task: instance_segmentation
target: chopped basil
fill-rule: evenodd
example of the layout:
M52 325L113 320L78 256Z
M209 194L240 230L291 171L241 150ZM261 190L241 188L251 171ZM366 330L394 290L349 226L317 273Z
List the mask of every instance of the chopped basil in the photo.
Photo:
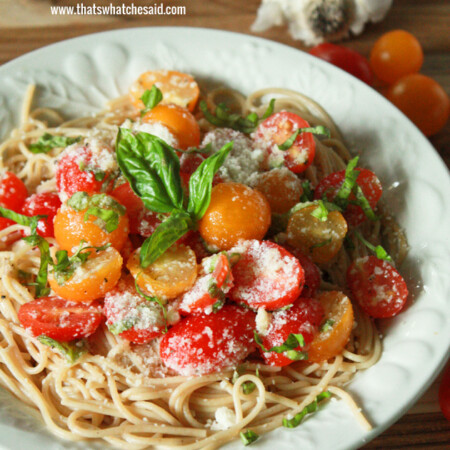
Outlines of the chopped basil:
M344 209L348 206L348 198L354 187L356 185L356 181L359 175L360 171L356 170L355 169L359 159L359 157L357 156L349 161L345 170L345 175L344 180L342 184L334 197L333 202L339 206Z
M321 242L314 244L309 247L310 251L314 250L313 249L322 247L327 245L331 243L332 242L332 238L328 238L330 239L324 240Z
M0 206L0 216L12 220L18 224L21 225L30 227L30 231L31 235L35 235L37 226L40 219L47 218L47 215L38 215L29 217L18 213L14 211Z
M275 346L269 349L266 349L263 344L261 338L255 330L254 332L254 338L255 342L259 345L263 352L270 352L281 353L286 352L287 357L292 360L304 360L308 359L307 353L295 350L295 348L299 346L303 347L305 344L305 342L302 334L298 334L290 333L288 337L281 346Z
M287 428L294 428L298 426L302 421L306 415L316 412L318 408L318 404L325 399L330 397L331 393L329 391L325 391L317 396L315 400L304 408L301 412L297 414L291 419L283 418L283 426Z
M353 188L353 192L356 197L356 201L352 201L351 203L355 204L361 207L366 217L373 221L377 221L379 219L376 215L371 207L360 186L356 184L355 184Z
M252 381L247 381L243 383L242 386L243 393L247 395L251 393L255 390L256 386Z
M327 319L321 326L319 331L324 333L330 330L334 324L336 322L332 319Z
M48 272L48 268L49 264L52 264L52 261L49 249L49 244L44 238L36 234L26 237L22 239L32 246L35 247L35 246L39 248L41 257L39 270L34 284L36 287L35 293L36 297L40 297L45 296L49 294L50 290L47 286Z
M306 132L311 133L317 135L324 135L329 138L331 135L329 129L323 126L318 126L314 127L299 128L283 143L278 145L278 149L285 151L291 148L297 138L299 134Z
M149 111L159 104L163 100L163 95L160 89L156 85L152 85L151 90L145 90L144 94L139 98L143 103L145 107L141 112L141 116L143 116Z
M374 253L377 258L383 260L387 261L392 262L392 258L381 245L379 245L375 246L368 241L357 231L355 231L355 234L358 239L370 250Z
M29 147L29 151L36 154L41 153L47 153L54 148L62 148L80 141L81 137L72 138L63 136L55 136L48 133L44 133L39 139L36 143L31 144Z
M212 143L208 143L204 148L199 148L191 147L188 149L183 151L183 154L193 154L191 153L205 154L209 155L209 154L213 153Z
M225 304L225 300L223 299L218 299L212 306L212 311L213 313L217 313L224 305Z
M303 191L300 201L303 202L313 201L314 195L312 190L310 181L308 180L304 180L306 181L303 181L301 185L302 185Z
M231 113L228 107L223 102L216 106L214 114L209 111L205 101L201 101L199 106L206 120L216 126L221 127L230 128L248 134L254 131L261 121L273 114L275 99L271 99L268 108L260 119L255 112L248 114L245 118L235 113Z
M91 165L86 165L86 164L82 159L79 163L79 167L80 171L88 172L93 174L96 181L102 181L105 179L106 173L104 170L98 168L98 167Z
M112 324L107 324L108 328L108 329L112 334L117 335L118 335L130 329L134 326L136 322L136 318L132 319L129 319L116 322Z
M255 441L256 441L259 437L260 436L251 430L244 431L246 432L241 431L240 434L241 439L245 446L249 445Z
M70 364L74 364L81 356L87 352L87 348L85 340L77 340L69 342L60 342L49 337L45 335L40 335L42 336L37 337L38 341L45 345L49 346L58 350L66 359Z

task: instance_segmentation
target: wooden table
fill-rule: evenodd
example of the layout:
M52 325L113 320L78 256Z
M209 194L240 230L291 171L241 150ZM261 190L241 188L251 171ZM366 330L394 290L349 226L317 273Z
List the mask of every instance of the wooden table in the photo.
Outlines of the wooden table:
M74 0L0 0L0 65L18 56L45 45L73 37L100 31L127 27L148 26L189 26L214 28L250 33L249 28L254 20L259 0L174 0L164 1L164 5L186 5L186 15L173 16L123 17L88 16L51 16L49 5L109 4L111 0L103 0L78 2ZM369 25L362 35L346 41L345 45L367 55L376 39L384 32L398 28L405 29L416 35L424 48L425 58L422 72L438 81L449 94L450 90L450 35L448 31L450 16L450 3L446 0L394 0L394 5L383 22ZM414 407L398 422L376 439L363 448L368 449L383 448L450 449L450 424L440 412L437 399L439 377ZM429 140L450 167L450 123L445 128ZM302 49L306 48L291 38L285 28L274 28L259 35ZM135 0L134 5L154 5L152 0Z

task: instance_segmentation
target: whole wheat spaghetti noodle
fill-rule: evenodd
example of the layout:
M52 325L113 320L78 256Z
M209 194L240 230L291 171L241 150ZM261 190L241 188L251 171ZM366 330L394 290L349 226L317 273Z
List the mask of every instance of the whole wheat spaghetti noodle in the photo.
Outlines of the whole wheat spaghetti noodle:
M348 343L343 353L321 364L299 361L282 368L265 365L258 359L248 358L245 373L232 381L233 370L201 376L190 377L180 376L163 367L159 359L157 341L136 346L111 333L105 325L96 333L89 352L71 365L57 352L30 336L20 324L17 313L20 306L34 299L32 290L19 279L19 272L37 275L40 262L40 252L19 239L13 245L4 246L0 254L0 384L25 404L38 411L50 432L67 441L102 440L114 447L130 449L157 448L214 449L236 438L241 431L249 429L260 435L281 426L284 418L299 413L322 392L327 390L347 404L363 428L370 429L369 424L344 388L357 371L367 369L377 362L382 352L382 344L373 320L355 306L355 325ZM0 169L15 172L24 182L31 194L56 191L55 176L56 161L61 149L36 154L29 151L29 146L45 133L68 137L99 138L113 145L119 125L136 113L127 96L111 101L107 109L94 116L64 122L58 112L46 109L31 110L34 86L30 86L25 96L20 125L0 147ZM289 110L306 119L312 126L323 125L331 131L331 138L316 140L316 155L313 164L302 174L315 186L324 176L346 168L350 154L338 129L326 111L310 98L295 92L277 88L257 91L247 97L226 88L206 93L204 97L211 108L224 99L243 116L253 111L262 116L269 98L276 98L275 111ZM406 252L406 240L393 219L385 214L383 221L365 223L361 229L366 238L376 245L386 236L393 259L400 263ZM322 268L326 276L321 289L346 291L345 274L351 260L368 254L366 248L355 238L352 250L341 249L333 263ZM221 408L231 409L236 422L222 431L213 426L216 411ZM26 232L28 227L13 225L0 231L0 243L11 233ZM249 394L243 394L242 387L245 382L253 382L256 388ZM199 113L198 118L203 132L213 128ZM47 238L52 245L58 245L53 238Z

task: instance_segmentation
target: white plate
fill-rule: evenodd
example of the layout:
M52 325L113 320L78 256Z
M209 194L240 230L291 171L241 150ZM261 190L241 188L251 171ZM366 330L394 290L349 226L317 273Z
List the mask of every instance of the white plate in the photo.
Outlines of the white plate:
M210 78L221 81L245 93L261 88L274 86L290 88L306 94L322 104L336 121L353 149L362 152L364 162L373 168L382 181L385 191L384 196L407 232L411 250L402 271L415 298L406 311L394 319L383 322L384 350L381 360L369 370L359 373L348 388L375 427L369 434L363 431L342 402L331 402L315 416L294 430L279 429L265 436L252 446L257 449L291 450L295 448L310 449L347 449L359 447L388 427L416 401L440 370L449 352L450 332L450 273L448 233L450 229L450 182L447 169L427 140L405 117L380 95L363 83L334 67L293 48L250 36L212 30L185 28L149 28L121 30L86 36L60 43L38 50L0 67L0 136L5 135L17 121L22 97L28 84L35 83L40 87L37 104L56 108L70 116L81 115L101 109L106 100L125 92L130 83L143 71L155 68L176 69L189 72L198 78ZM50 436L36 421L11 413L16 407L10 396L3 392L0 413L0 444L9 449L55 449L76 447ZM242 448L241 443L233 443L228 448Z

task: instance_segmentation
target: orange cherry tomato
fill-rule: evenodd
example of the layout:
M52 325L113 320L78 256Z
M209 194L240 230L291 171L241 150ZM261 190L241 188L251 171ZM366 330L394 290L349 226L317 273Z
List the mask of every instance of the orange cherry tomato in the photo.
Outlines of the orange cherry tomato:
M383 81L390 84L395 82L406 75L418 72L423 64L423 52L419 41L411 34L403 30L395 30L382 35L375 43L372 49L370 57L370 64L373 71L378 78Z
M77 211L66 204L58 210L54 220L54 229L55 237L61 249L66 250L71 254L73 249L78 247L82 240L93 246L102 246L109 243L115 248L120 251L123 247L128 237L129 225L127 213L119 214L119 220L117 228L113 231L109 232L104 229L96 216L90 215L86 220L85 215L87 210Z
M132 85L130 89L131 100L134 106L138 109L145 108L140 98L144 94L145 90L150 90L154 84L160 89L163 95L162 104L172 103L186 108L190 111L194 111L199 95L199 89L198 85L192 76L175 71L162 70L156 71L149 71L142 74Z
M134 252L127 263L127 267L144 293L166 299L171 299L175 298L192 287L197 277L197 267L196 256L192 249L184 245L174 244L152 264L145 268L140 267L139 252L140 248Z
M409 118L426 136L430 136L441 130L445 125L448 119L450 104L448 95L444 90L437 82L430 78L421 74L414 74L406 76L390 87L387 93L387 98Z
M158 104L158 105L145 114L142 120L145 122L159 122L163 124L175 135L178 140L178 148L184 150L190 147L198 147L200 143L200 128L195 118L186 108L173 104L166 105L164 104Z
M123 260L119 252L114 247L110 247L104 251L97 253L94 252L88 260L75 270L71 277L60 285L51 272L49 275L49 284L53 291L61 298L72 301L84 302L88 302L102 297L115 286L120 278Z
M276 169L260 174L256 184L254 187L256 189L264 194L270 205L272 212L283 214L287 212L298 203L303 192L300 179L292 172L284 167L280 169Z
M271 212L269 203L263 194L240 183L221 183L212 188L211 201L205 214L199 223L199 231L201 236L209 246L215 247L221 250L227 250L231 248L241 239L254 239L261 240L269 228L271 220Z
M333 291L323 292L317 297L326 312L321 326L310 346L308 353L308 361L317 363L325 361L339 354L341 354L349 340L353 326L354 320L353 308L350 300L342 292Z
M316 209L316 205L312 205L299 210L294 213L289 220L287 228L287 243L292 246L299 249L305 256L310 256L314 263L324 264L333 259L340 249L348 229L346 221L340 212L336 211L332 211L328 213L327 220L321 221L310 214Z

